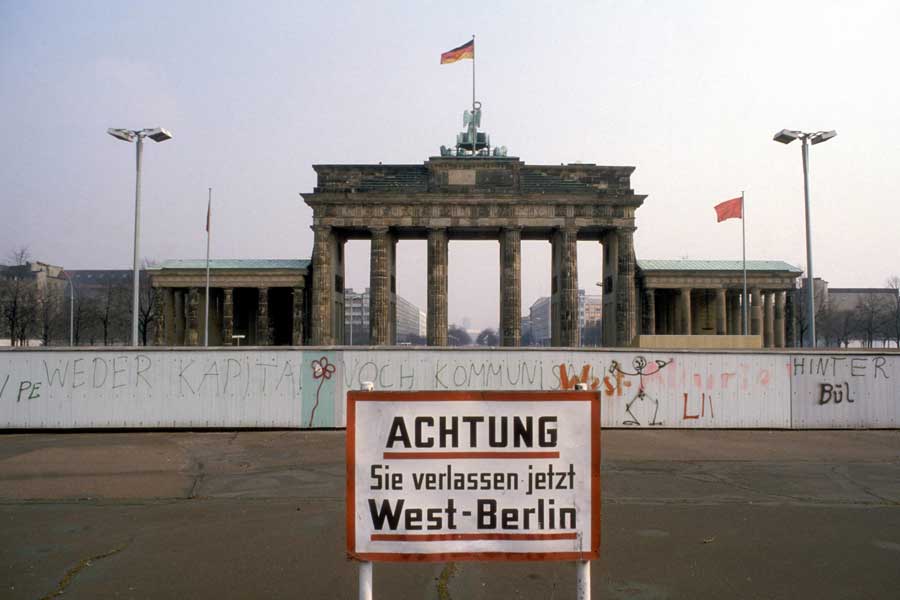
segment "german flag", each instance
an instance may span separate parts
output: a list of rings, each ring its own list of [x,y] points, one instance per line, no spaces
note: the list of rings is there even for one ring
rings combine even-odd
[[[473,39],[463,45],[441,54],[441,64],[447,64],[455,62],[462,59],[474,59],[474,39]]]

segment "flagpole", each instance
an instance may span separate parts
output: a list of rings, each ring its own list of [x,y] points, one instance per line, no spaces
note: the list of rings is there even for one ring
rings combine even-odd
[[[211,227],[210,223],[211,217],[211,192],[212,188],[210,186],[209,191],[207,221],[207,236],[206,259],[206,278],[205,301],[204,332],[204,347],[208,347],[209,337],[209,310],[210,288],[210,268],[209,264]]]
[[[475,39],[475,34],[472,34],[472,78],[473,82],[472,91],[472,117],[474,122],[475,116],[476,104],[475,81],[475,49],[474,45]],[[477,134],[477,125],[473,129],[473,158],[476,154]]]
[[[747,284],[746,259],[745,218],[745,208],[744,191],[742,191],[741,202],[742,239],[743,271],[743,334],[748,336],[748,307]]]

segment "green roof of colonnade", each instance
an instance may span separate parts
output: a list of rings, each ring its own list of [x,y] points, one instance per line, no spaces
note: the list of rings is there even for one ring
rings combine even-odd
[[[308,269],[311,260],[301,259],[210,259],[209,264],[210,270],[271,270],[288,269],[295,270]],[[158,270],[183,270],[206,269],[206,261],[202,259],[196,260],[167,260],[152,268]]]
[[[671,260],[644,259],[637,261],[638,268],[645,271],[743,271],[743,262],[739,260],[693,260],[689,259]],[[802,273],[801,269],[783,261],[757,260],[748,260],[745,267],[749,271],[784,271],[796,273]]]

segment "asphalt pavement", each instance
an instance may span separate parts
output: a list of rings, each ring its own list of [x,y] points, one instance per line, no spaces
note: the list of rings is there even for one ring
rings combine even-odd
[[[345,557],[344,506],[344,433],[340,431],[241,432],[11,433],[0,435],[0,598],[357,598],[357,566]],[[745,598],[900,598],[900,431],[756,431],[608,430],[602,434],[602,558],[591,565],[594,599]],[[515,598],[558,599],[575,598],[575,566],[570,563],[477,563],[375,564],[374,598],[461,599]]]

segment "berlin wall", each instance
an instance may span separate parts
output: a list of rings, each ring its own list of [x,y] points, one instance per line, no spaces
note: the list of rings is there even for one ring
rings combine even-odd
[[[17,350],[0,352],[0,429],[132,428],[328,428],[345,426],[345,393],[369,380],[380,390],[572,390],[579,382],[601,394],[601,417],[604,428],[897,428],[900,420],[900,353],[733,352],[501,349],[358,349],[329,347],[270,349]]]

